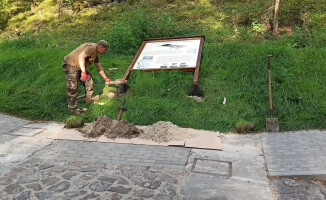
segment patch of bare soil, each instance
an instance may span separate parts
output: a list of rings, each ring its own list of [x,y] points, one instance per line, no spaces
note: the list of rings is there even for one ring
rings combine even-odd
[[[184,129],[177,126],[170,122],[166,122],[160,121],[150,126],[145,126],[137,128],[134,124],[130,123],[126,120],[116,121],[118,120],[113,120],[105,116],[97,116],[93,122],[78,130],[86,137],[90,137],[95,138],[104,135],[107,137],[112,139],[117,138],[129,138],[127,139],[138,137],[143,139],[150,140],[157,142],[161,142],[178,141],[196,136],[192,133],[189,133]]]
[[[95,118],[94,122],[91,123],[80,129],[80,132],[86,137],[90,137],[94,138],[99,136],[104,135],[107,137],[112,139],[117,138],[128,138],[128,139],[136,137],[141,133],[142,133],[142,130],[137,128],[134,124],[130,123],[126,120],[116,121],[118,120],[113,120],[105,116],[99,116]]]

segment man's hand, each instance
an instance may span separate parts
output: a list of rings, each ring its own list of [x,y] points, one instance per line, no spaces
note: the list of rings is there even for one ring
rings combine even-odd
[[[108,82],[106,83],[110,84],[111,80],[108,78],[104,78],[105,82]]]
[[[82,81],[86,81],[87,77],[87,76],[86,72],[82,72],[81,75],[80,81],[81,80]]]

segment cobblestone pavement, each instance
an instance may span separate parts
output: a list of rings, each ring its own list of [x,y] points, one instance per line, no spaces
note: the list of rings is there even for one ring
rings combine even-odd
[[[66,141],[57,141],[35,153],[24,162],[5,172],[0,178],[0,191],[3,199],[110,199],[114,200],[125,199],[131,200],[142,199],[151,199],[160,200],[171,199],[175,200],[222,199],[239,199],[243,198],[256,200],[274,199],[269,189],[269,182],[263,169],[263,159],[258,148],[246,148],[226,146],[224,152],[218,151],[188,149],[177,147],[162,147],[138,145],[124,145],[105,143]],[[253,158],[242,159],[243,155],[251,154]],[[152,163],[144,161],[149,160],[148,156],[154,156]],[[226,161],[233,162],[233,169]],[[254,162],[256,163],[251,167],[247,165]],[[165,157],[161,161],[158,157]],[[131,159],[143,159],[142,161]],[[229,174],[231,169],[233,174]],[[123,159],[115,159],[119,157]]]
[[[325,158],[322,149],[325,140],[322,131],[304,131],[292,133],[264,134],[222,134],[223,151],[169,147],[75,141],[54,141],[46,138],[55,131],[61,129],[64,125],[50,122],[42,123],[37,123],[0,114],[0,199],[31,200],[37,199],[41,200],[50,199],[54,200],[67,199],[98,199],[125,200],[148,199],[163,200],[167,199],[178,200],[237,200],[241,199],[260,200],[270,200],[325,199],[326,192],[325,181],[312,179],[325,178],[322,164]],[[310,178],[313,180],[279,177],[276,175],[289,176],[296,176],[290,172],[298,172],[298,167],[300,172],[307,171],[309,175],[302,173],[300,178]],[[317,174],[316,165],[307,169],[308,164],[316,163],[320,162]],[[293,170],[295,162],[302,163]]]
[[[14,168],[2,176],[0,180],[0,190],[2,195],[1,199],[41,199],[50,199],[54,200],[63,199],[111,199],[113,200],[126,199],[134,200],[139,199],[155,199],[159,200],[170,199],[181,199],[177,189],[181,179],[187,174],[185,171],[177,171],[160,168],[156,169],[139,166],[125,166],[109,164],[92,164],[85,162],[62,162],[45,160],[33,158]]]

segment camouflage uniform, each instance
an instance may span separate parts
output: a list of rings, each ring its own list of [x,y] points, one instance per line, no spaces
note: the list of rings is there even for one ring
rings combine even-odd
[[[86,98],[91,98],[93,94],[94,91],[93,86],[93,82],[91,73],[88,71],[86,71],[87,75],[87,78],[85,82],[80,80],[81,76],[81,70],[78,68],[74,66],[68,64],[64,61],[62,64],[64,72],[65,72],[66,80],[66,99],[68,103],[68,107],[73,109],[78,107],[77,106],[78,85],[78,80],[84,86],[85,90]]]
[[[66,98],[68,103],[68,107],[73,111],[77,109],[78,81],[84,86],[85,90],[86,100],[86,104],[92,101],[96,101],[96,97],[92,97],[94,91],[93,87],[93,83],[92,76],[90,72],[86,70],[87,77],[85,82],[80,80],[82,72],[79,59],[80,55],[85,56],[84,64],[85,70],[89,66],[94,63],[98,63],[99,64],[95,64],[99,72],[103,70],[101,65],[99,63],[98,53],[105,53],[106,49],[108,49],[108,44],[105,40],[101,40],[97,43],[84,43],[64,57],[62,64],[63,69],[65,73],[66,81]],[[104,48],[97,49],[98,45],[103,46]],[[107,77],[103,77],[104,79],[108,79]]]

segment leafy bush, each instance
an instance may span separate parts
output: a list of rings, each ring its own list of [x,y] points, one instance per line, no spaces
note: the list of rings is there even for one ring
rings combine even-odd
[[[115,20],[112,24],[112,28],[108,28],[105,32],[101,33],[102,38],[108,38],[111,48],[114,53],[132,55],[136,53],[138,49],[141,45],[144,39],[149,38],[169,37],[176,36],[180,36],[189,34],[189,27],[188,29],[183,26],[178,26],[169,13],[162,12],[158,14],[147,10],[144,6],[140,5],[138,8],[127,15],[125,14]]]
[[[121,53],[134,54],[141,44],[143,39],[147,37],[147,29],[149,20],[143,9],[138,9],[131,13],[131,17],[124,16],[116,20],[112,25],[112,30],[108,34],[109,41],[114,52]]]
[[[1,34],[1,30],[5,29],[5,28],[7,25],[9,18],[9,16],[7,15],[0,15],[0,32]],[[4,11],[0,10],[1,13],[4,13]]]
[[[281,1],[280,5],[279,14],[280,21],[280,25],[287,26],[296,26],[294,25],[300,26],[304,25],[307,21],[307,15],[311,14],[312,13],[318,14],[319,13],[323,13],[326,9],[326,4],[324,1],[316,0],[292,0],[288,1]]]

